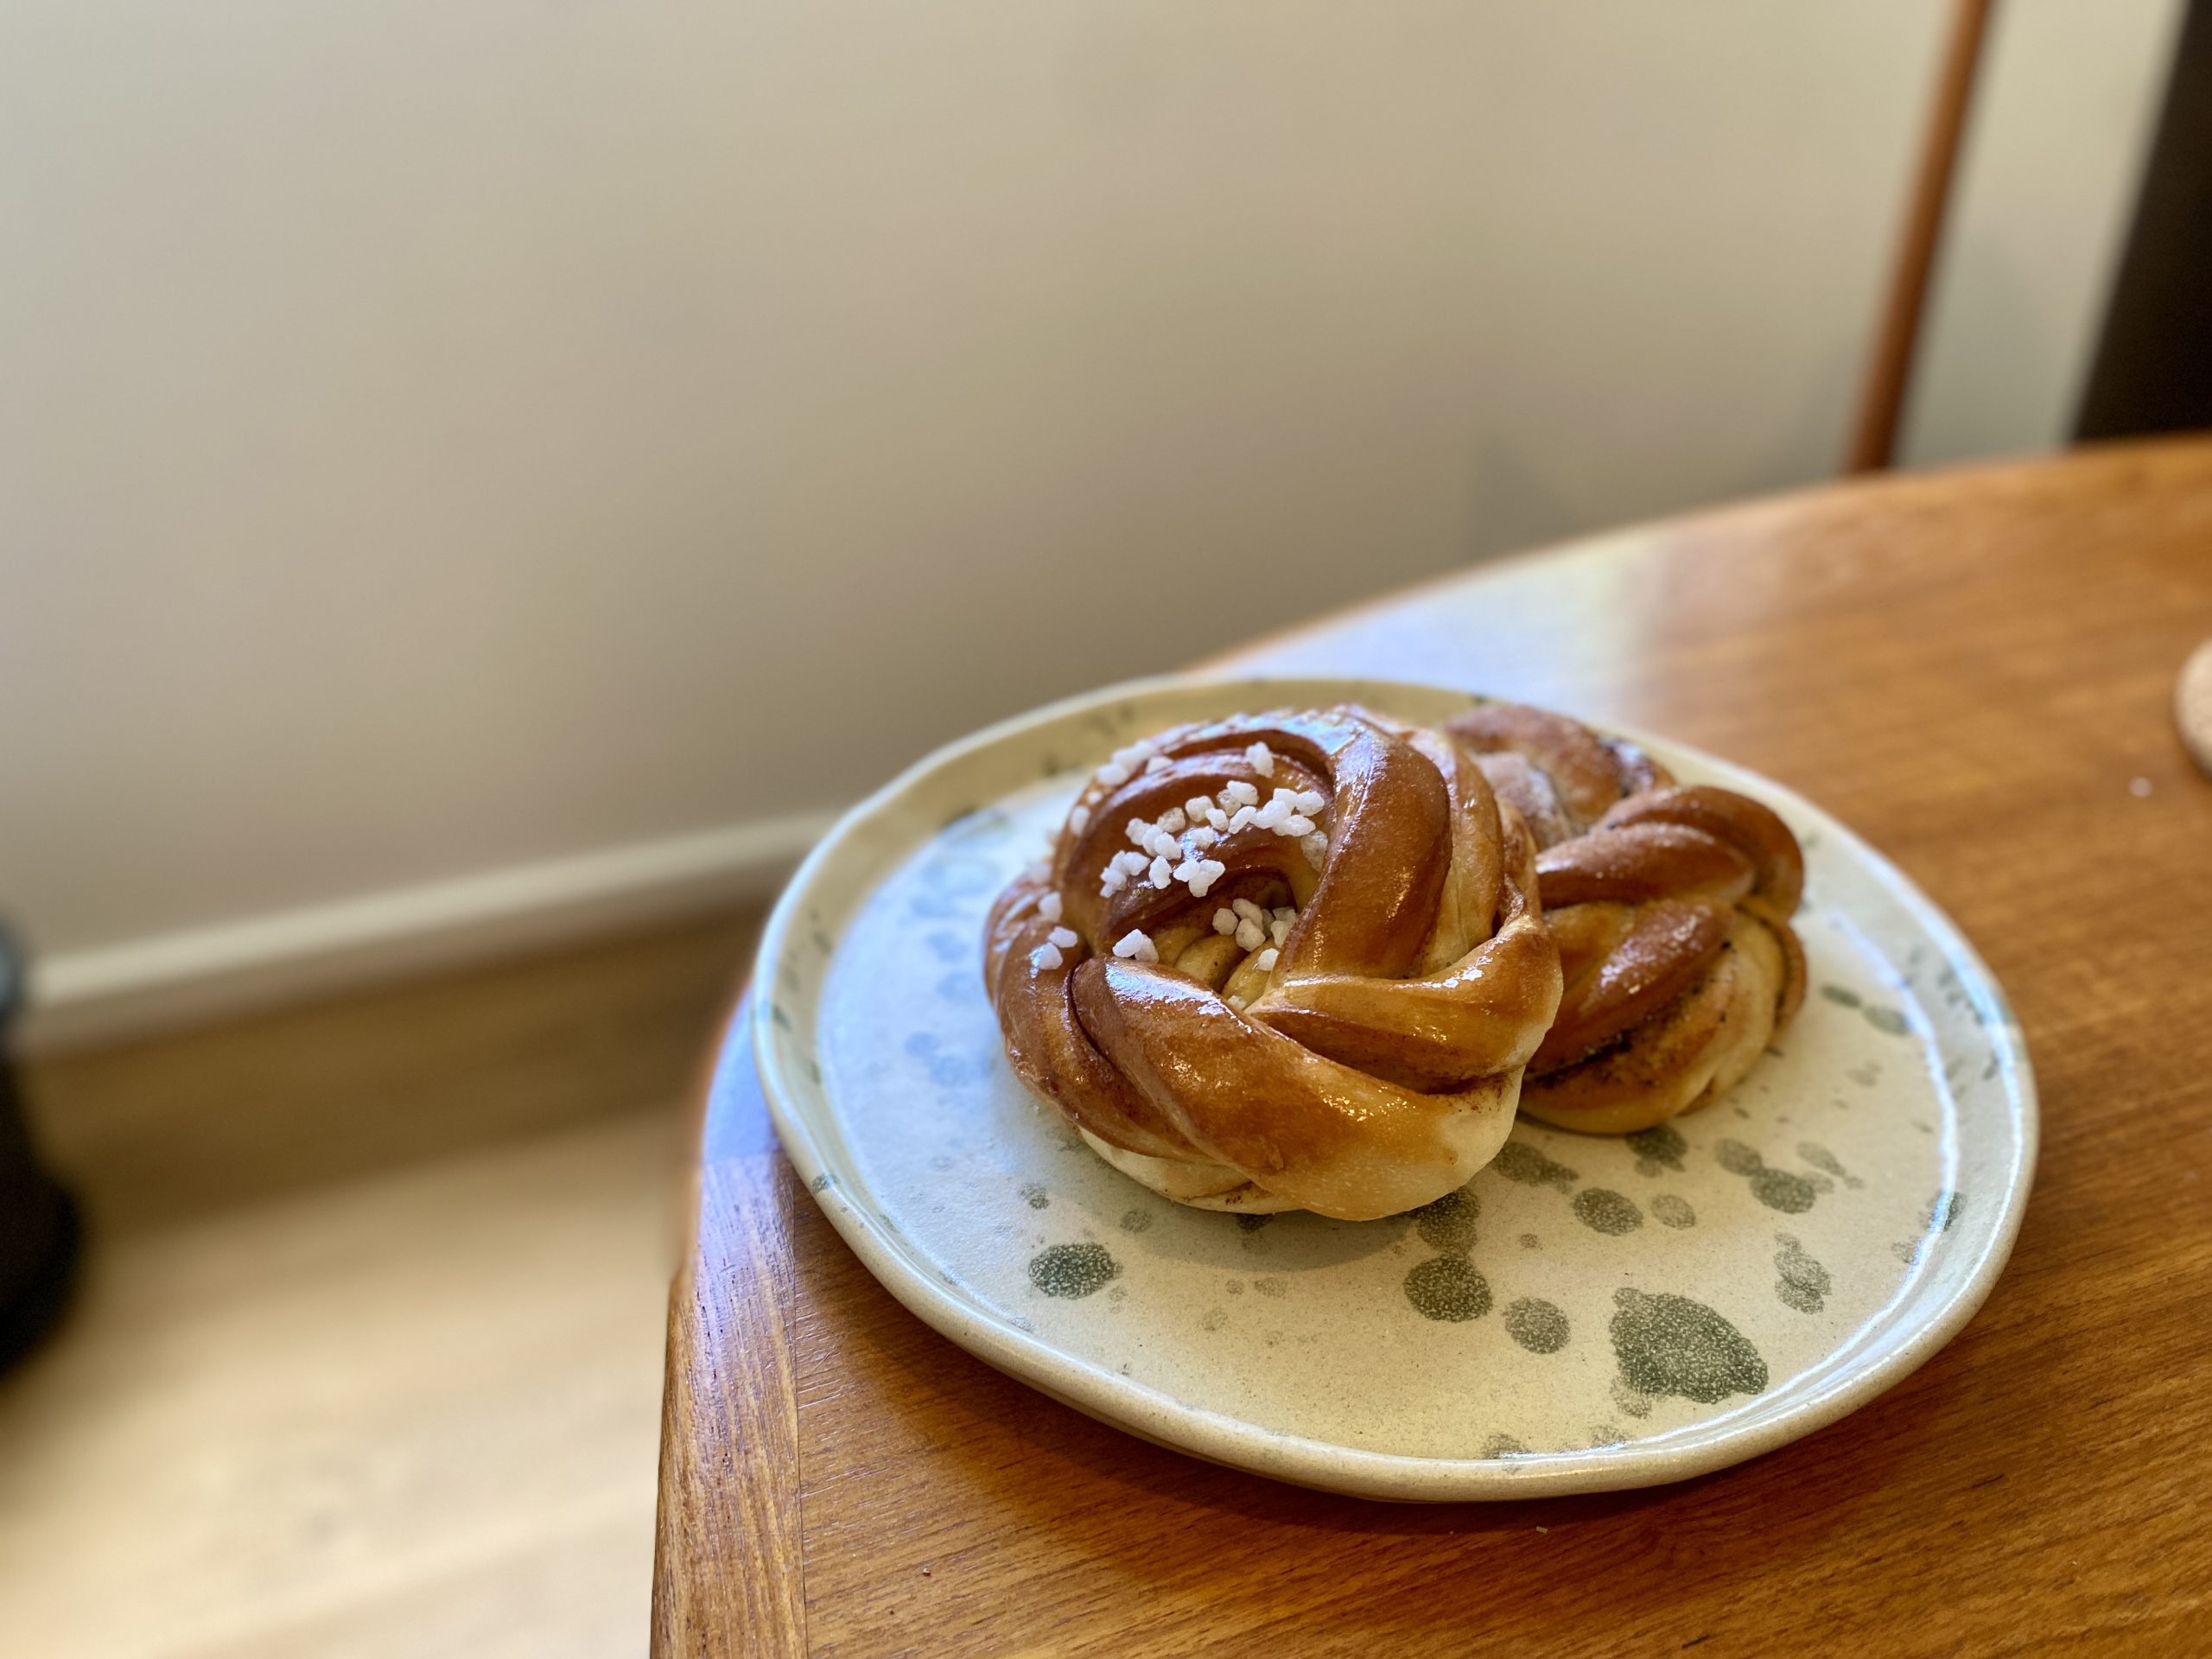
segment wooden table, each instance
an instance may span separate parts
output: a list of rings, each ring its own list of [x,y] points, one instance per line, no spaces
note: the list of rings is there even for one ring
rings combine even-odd
[[[1642,724],[1742,761],[1827,806],[1888,852],[1960,921],[2012,994],[2040,1077],[2044,1121],[2039,1180],[2011,1268],[1970,1329],[1912,1378],[1841,1423],[1748,1465],[1670,1488],[1577,1499],[1414,1509],[1319,1495],[1205,1465],[1105,1428],[994,1372],[923,1326],[871,1280],[817,1212],[773,1146],[744,1043],[728,1044],[708,1101],[695,1247],[672,1299],[654,1612],[656,1654],[1539,1655],[1619,1653],[1963,1655],[2212,1652],[2212,787],[2185,760],[2169,714],[2175,670],[2212,626],[2212,442],[2108,449],[2045,463],[1856,483],[1641,529],[1479,569],[1250,648],[1221,665],[1423,677]]]

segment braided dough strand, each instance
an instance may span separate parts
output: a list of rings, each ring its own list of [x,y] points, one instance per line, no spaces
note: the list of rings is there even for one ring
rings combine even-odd
[[[1789,920],[1802,897],[1802,854],[1787,824],[1762,804],[1721,787],[1681,785],[1634,745],[1603,738],[1563,716],[1510,704],[1484,704],[1448,728],[1506,799],[1524,801],[1543,848],[1537,864],[1546,928],[1560,952],[1565,987],[1556,1020],[1529,1065],[1522,1109],[1549,1123],[1598,1132],[1635,1131],[1708,1103],[1736,1083],[1802,1005],[1806,979],[1802,947]]]

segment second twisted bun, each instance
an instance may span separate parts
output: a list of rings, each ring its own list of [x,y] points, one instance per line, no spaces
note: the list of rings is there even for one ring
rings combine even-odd
[[[1529,1065],[1521,1109],[1560,1127],[1615,1133],[1639,1130],[1709,1103],[1738,1080],[1802,1005],[1806,979],[1802,948],[1789,920],[1802,897],[1804,864],[1795,836],[1770,809],[1734,791],[1681,785],[1641,750],[1548,711],[1498,702],[1480,705],[1449,725],[1503,800],[1519,810],[1541,844],[1537,864],[1546,928],[1559,948],[1566,985],[1555,1022]]]

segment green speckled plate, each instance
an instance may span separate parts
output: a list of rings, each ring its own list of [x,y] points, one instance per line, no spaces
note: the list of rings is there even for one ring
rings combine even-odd
[[[1800,1019],[1732,1095],[1668,1127],[1623,1141],[1520,1125],[1502,1155],[1461,1192],[1408,1217],[1351,1224],[1303,1214],[1243,1218],[1177,1207],[1113,1172],[1020,1087],[1007,1067],[979,974],[982,924],[992,896],[1045,845],[1083,775],[1135,734],[1242,710],[1353,701],[1430,723],[1467,706],[1465,694],[1385,682],[1159,681],[1103,691],[995,728],[933,755],[849,814],[808,861],[775,911],[760,949],[756,1046],[768,1097],[787,1152],[842,1236],[901,1303],[970,1352],[1090,1414],[1190,1453],[1312,1486],[1397,1500],[1494,1498],[1645,1485],[1724,1467],[1821,1427],[1904,1376],[1965,1324],[2002,1269],[2026,1200],[2037,1135],[2033,1087],[2019,1034],[1995,983],[1950,923],[1892,867],[1820,810],[1777,786],[1680,747],[1632,733],[1687,781],[1718,781],[1767,801],[1797,830],[1809,866],[1802,931],[1814,986]]]

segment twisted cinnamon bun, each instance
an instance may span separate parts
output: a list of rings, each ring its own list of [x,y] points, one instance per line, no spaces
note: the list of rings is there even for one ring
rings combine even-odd
[[[1543,1041],[1561,994],[1558,952],[1541,924],[1535,841],[1513,806],[1502,805],[1473,757],[1440,733],[1344,707],[1257,715],[1168,731],[1122,752],[1084,788],[1043,868],[1014,881],[987,922],[985,973],[1012,1065],[1027,1087],[1056,1106],[1102,1157],[1164,1196],[1204,1208],[1254,1213],[1301,1208],[1349,1220],[1397,1214],[1458,1188],[1493,1156],[1510,1130],[1524,1067]]]
[[[1490,702],[1451,721],[1448,728],[1504,801],[1526,820],[1541,849],[1536,862],[1545,928],[1559,948],[1565,985],[1555,1021],[1529,1065],[1521,1109],[1547,1123],[1599,1132],[1634,1132],[1710,1103],[1739,1079],[1802,1004],[1806,978],[1802,948],[1790,923],[1804,884],[1802,853],[1789,829],[1766,806],[1726,788],[1677,785],[1666,770],[1634,746],[1602,737],[1565,716],[1514,703]]]

